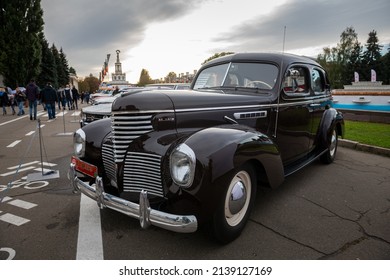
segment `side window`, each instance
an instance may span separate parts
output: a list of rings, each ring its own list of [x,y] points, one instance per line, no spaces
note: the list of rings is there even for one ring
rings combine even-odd
[[[325,90],[325,81],[323,73],[317,69],[313,69],[312,72],[312,87],[313,91],[317,94],[319,93],[323,93]]]
[[[301,96],[308,95],[309,93],[309,82],[308,77],[309,77],[307,68],[299,66],[296,66],[292,67],[288,70],[283,83],[283,89],[287,96]]]

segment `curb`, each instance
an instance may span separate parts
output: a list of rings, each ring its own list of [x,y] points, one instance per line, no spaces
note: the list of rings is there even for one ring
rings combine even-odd
[[[390,157],[390,149],[362,144],[358,142],[350,140],[344,139],[339,139],[339,145],[342,147],[353,149],[359,151],[361,151],[376,154],[378,155]]]

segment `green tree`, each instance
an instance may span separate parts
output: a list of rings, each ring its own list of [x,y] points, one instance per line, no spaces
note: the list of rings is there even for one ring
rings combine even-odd
[[[61,80],[59,76],[59,84],[63,84],[64,85],[68,83],[69,83],[69,74],[70,74],[69,70],[69,66],[65,53],[64,53],[62,48],[61,48],[59,53],[60,61],[60,66],[62,69],[64,75],[61,78]]]
[[[176,81],[176,78],[177,76],[175,72],[171,71],[171,73],[170,71],[166,77],[165,76],[165,81],[169,83]]]
[[[379,42],[377,35],[377,31],[373,30],[368,35],[367,43],[365,45],[366,49],[363,53],[362,66],[363,76],[365,80],[369,81],[370,77],[371,69],[373,69],[377,72],[377,76],[380,80],[382,77],[382,68],[383,68],[381,64],[381,51],[383,47],[377,43]]]
[[[216,58],[221,57],[232,54],[234,54],[234,52],[222,52],[220,53],[216,53],[212,56],[205,60],[202,64],[202,65]]]
[[[51,51],[53,55],[55,61],[55,65],[57,74],[57,79],[58,87],[63,87],[67,84],[69,80],[66,76],[66,73],[64,68],[62,64],[62,60],[60,54],[60,53],[54,43],[53,42],[51,49]]]
[[[76,70],[72,67],[69,68],[69,73],[71,73],[75,75],[77,75]]]
[[[332,87],[336,88],[340,88],[341,85],[342,87],[341,80],[341,66],[338,59],[338,49],[335,47],[332,48],[326,47],[323,49],[323,53],[318,55],[317,59],[318,63],[322,65],[328,73],[330,82],[331,82]]]
[[[150,76],[148,70],[144,69],[141,70],[140,78],[138,84],[138,86],[145,86],[145,85],[153,83],[153,81]]]
[[[93,76],[91,73],[89,76],[84,79],[84,83],[88,84],[86,85],[83,85],[83,87],[85,86],[85,88],[89,88],[90,89],[86,89],[91,93],[92,93],[98,90],[99,88],[100,83],[98,78]],[[80,89],[80,84],[79,86],[79,90],[82,91],[82,89]]]
[[[354,72],[358,72],[360,76],[361,72],[361,67],[362,61],[361,63],[362,49],[361,45],[359,42],[355,42],[355,44],[351,52],[349,60],[347,63],[347,66],[345,70],[345,80],[346,84],[349,84],[348,79],[353,82],[354,78]]]
[[[79,79],[78,82],[78,87],[80,92],[88,92],[86,91],[90,92],[90,88],[88,82],[84,79]]]
[[[41,38],[42,56],[41,65],[40,69],[41,69],[40,73],[37,79],[37,84],[42,88],[47,82],[51,82],[54,87],[58,89],[58,85],[57,72],[55,59],[52,52],[49,47],[49,45],[43,34],[42,33]]]
[[[360,44],[358,41],[358,37],[353,27],[348,27],[340,34],[340,41],[337,45],[337,47],[329,48],[324,48],[323,53],[318,55],[318,60],[321,65],[330,73],[329,76],[331,83],[334,88],[342,88],[344,84],[349,84],[352,79],[350,66],[352,60],[357,60],[359,56],[359,52]]]
[[[4,81],[6,85],[13,87],[26,84],[32,78],[37,78],[40,71],[41,55],[42,57],[40,35],[43,31],[43,13],[40,0],[16,0],[8,1],[2,0],[0,4],[0,72],[4,77]]]
[[[385,85],[386,84],[390,84],[390,48],[389,46],[388,51],[385,55],[381,57],[381,63],[383,66],[383,71],[382,78],[381,78]]]

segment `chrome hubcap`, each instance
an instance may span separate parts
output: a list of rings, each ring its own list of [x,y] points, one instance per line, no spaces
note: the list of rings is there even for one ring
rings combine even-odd
[[[242,209],[245,204],[246,200],[246,191],[244,186],[241,182],[237,182],[233,187],[230,194],[229,209],[230,211],[233,215],[238,213]]]
[[[227,193],[225,200],[225,217],[227,224],[231,226],[235,226],[239,224],[243,219],[248,210],[252,187],[250,175],[245,171],[240,171],[235,175],[230,184]]]
[[[335,130],[333,130],[331,138],[331,142],[329,148],[329,152],[331,157],[334,157],[336,151],[337,141],[337,135]]]

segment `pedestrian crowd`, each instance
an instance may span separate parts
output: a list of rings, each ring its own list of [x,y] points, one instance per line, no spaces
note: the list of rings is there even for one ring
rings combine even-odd
[[[13,91],[9,88],[4,87],[0,87],[0,106],[3,110],[3,115],[7,115],[7,107],[11,107],[12,115],[16,114],[15,108],[18,108],[17,116],[20,116],[25,114],[24,108],[29,108],[30,120],[36,120],[37,116],[37,106],[42,103],[44,110],[47,111],[49,119],[56,119],[56,102],[58,106],[58,110],[66,110],[64,109],[73,110],[78,109],[78,102],[81,98],[81,103],[85,102],[89,103],[89,93],[82,93],[81,96],[75,86],[70,87],[69,83],[63,88],[57,89],[56,91],[49,81],[43,89],[40,89],[32,79],[26,87],[17,87],[15,91]]]

